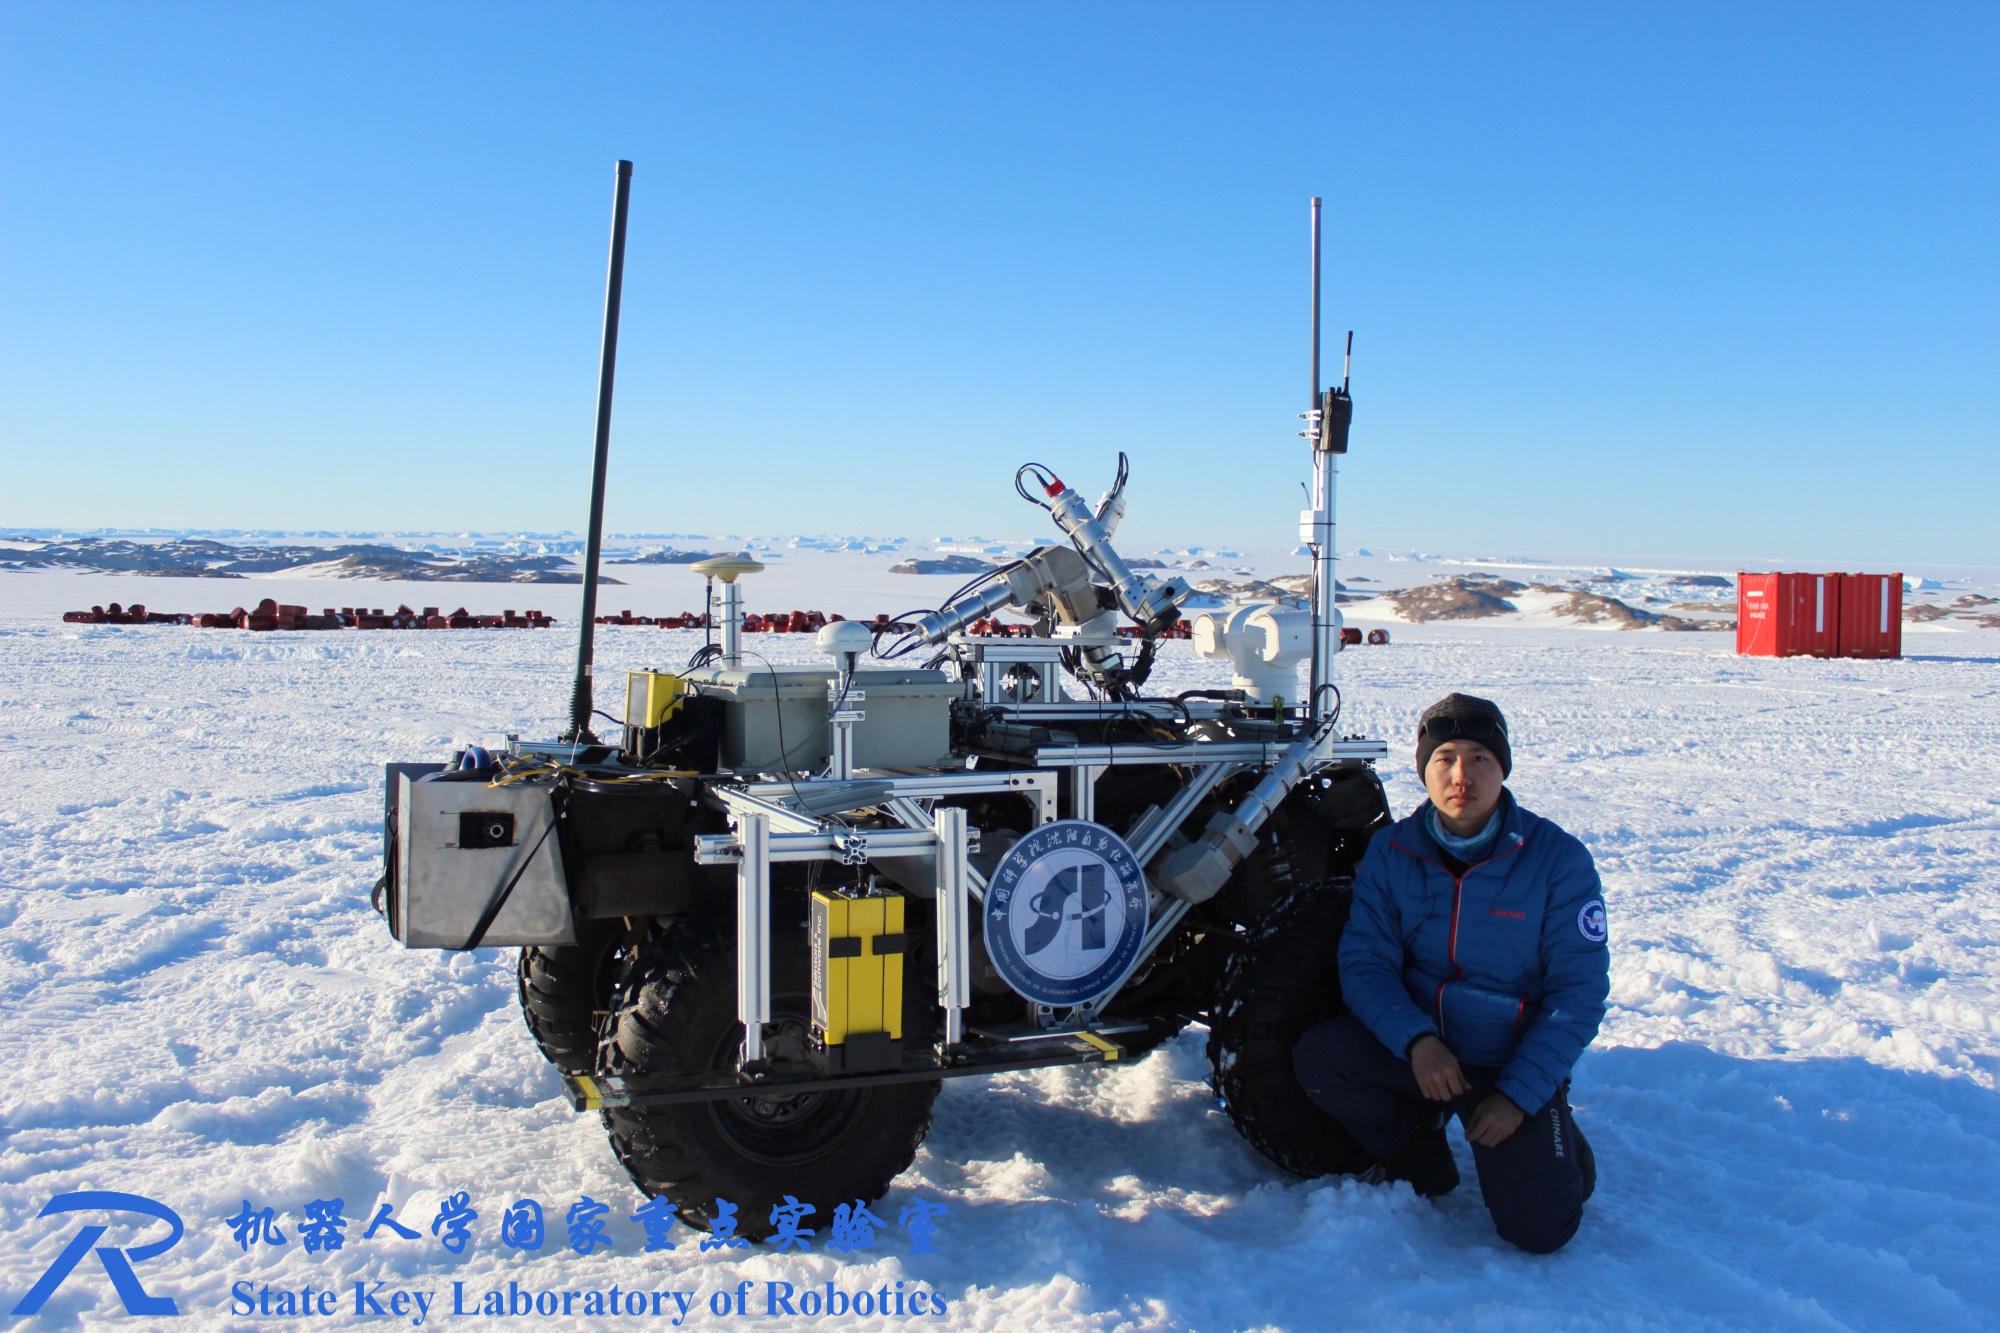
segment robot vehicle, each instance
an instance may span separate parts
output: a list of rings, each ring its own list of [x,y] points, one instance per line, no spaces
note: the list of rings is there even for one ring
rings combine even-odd
[[[669,1199],[692,1226],[710,1226],[721,1198],[737,1204],[742,1235],[757,1238],[782,1199],[876,1200],[912,1161],[929,1127],[941,1080],[1010,1070],[1132,1062],[1197,1020],[1206,1025],[1214,1086],[1237,1130],[1277,1167],[1301,1177],[1364,1170],[1371,1160],[1296,1084],[1289,1050],[1303,1029],[1341,1010],[1335,954],[1361,852],[1390,815],[1374,763],[1387,753],[1380,741],[1340,736],[1332,667],[1343,640],[1334,573],[1334,488],[1353,408],[1347,385],[1321,390],[1318,364],[1319,200],[1312,210],[1313,389],[1306,421],[1313,483],[1300,534],[1314,555],[1309,605],[1256,604],[1194,618],[1194,651],[1232,665],[1232,687],[1155,697],[1143,691],[1161,637],[1179,625],[1186,584],[1129,563],[1116,549],[1127,466],[1094,506],[1044,466],[1022,466],[1015,485],[1067,538],[988,572],[899,628],[836,620],[818,634],[824,665],[767,665],[743,652],[745,558],[719,557],[693,566],[721,594],[709,641],[683,669],[629,674],[620,735],[592,734],[592,637],[630,163],[618,167],[579,665],[569,727],[560,738],[387,766],[385,868],[375,899],[396,939],[409,948],[519,947],[519,998],[528,1029],[579,1111],[598,1111],[614,1151],[641,1192]],[[1033,620],[1025,638],[966,633],[1002,610]]]

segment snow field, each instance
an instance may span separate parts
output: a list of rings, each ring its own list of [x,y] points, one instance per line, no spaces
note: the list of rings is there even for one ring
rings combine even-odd
[[[179,1298],[190,1329],[282,1326],[229,1314],[230,1281],[338,1289],[346,1318],[356,1280],[436,1291],[446,1324],[451,1285],[699,1290],[775,1281],[867,1291],[900,1281],[947,1296],[947,1318],[846,1317],[843,1328],[1489,1328],[1986,1328],[2000,1320],[2000,1004],[2000,791],[1986,765],[2000,711],[2000,631],[1915,640],[1900,663],[1736,659],[1725,636],[1423,625],[1340,659],[1346,730],[1391,740],[1390,791],[1399,814],[1421,796],[1404,754],[1420,708],[1453,687],[1496,698],[1514,723],[1517,795],[1585,840],[1605,877],[1614,951],[1612,1010],[1572,1092],[1602,1174],[1582,1232],[1561,1255],[1529,1259],[1493,1237],[1473,1179],[1436,1206],[1397,1188],[1283,1180],[1238,1139],[1209,1093],[1199,1028],[1128,1069],[1047,1071],[947,1083],[926,1148],[884,1203],[880,1257],[697,1254],[638,1254],[632,1191],[594,1119],[570,1112],[519,1022],[511,950],[404,952],[367,905],[380,851],[380,764],[435,756],[495,732],[550,733],[567,701],[573,631],[279,636],[160,627],[61,627],[40,616],[0,618],[0,753],[15,786],[0,815],[0,1219],[0,1305],[9,1309],[75,1229],[33,1216],[52,1193],[96,1187],[153,1195],[182,1213],[188,1237],[138,1270],[150,1290]],[[419,1230],[461,1188],[482,1215],[462,1259],[422,1242],[359,1241],[379,1201]],[[699,633],[600,628],[600,705],[613,710],[623,668],[682,662]],[[130,1327],[95,1262],[86,1259],[31,1327]],[[616,1250],[582,1259],[562,1246],[560,1215],[581,1194],[610,1204]],[[353,1225],[341,1252],[306,1256],[294,1231],[306,1200],[339,1196]],[[550,1245],[524,1257],[493,1240],[500,1209],[525,1196],[549,1210]],[[292,1244],[243,1255],[221,1222],[245,1200],[276,1207]],[[935,1255],[909,1256],[893,1213],[916,1196],[947,1203]],[[1227,683],[1178,642],[1163,651],[1156,689]],[[779,661],[811,657],[807,636],[755,636],[749,646]],[[689,1324],[808,1328],[811,1319],[722,1319],[698,1304]],[[559,1316],[537,1327],[608,1326]]]

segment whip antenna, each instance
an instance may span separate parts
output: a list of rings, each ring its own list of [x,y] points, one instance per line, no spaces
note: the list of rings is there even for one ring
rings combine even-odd
[[[596,738],[590,729],[595,618],[607,469],[630,183],[634,164],[620,159],[615,166],[614,204],[596,412],[593,478],[583,577],[583,592],[577,668],[572,697],[570,725],[564,739],[575,744],[596,744]]]
[[[1310,378],[1308,412],[1320,407],[1321,290],[1321,198],[1316,196],[1311,199],[1310,245],[1311,249],[1310,307]]]

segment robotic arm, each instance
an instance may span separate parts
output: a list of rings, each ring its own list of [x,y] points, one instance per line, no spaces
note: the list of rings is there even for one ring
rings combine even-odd
[[[1047,609],[1063,624],[1088,624],[1102,613],[1097,587],[1091,580],[1091,571],[1077,552],[1068,547],[1041,547],[1002,569],[995,582],[915,621],[917,631],[926,643],[937,644],[979,619],[1005,609]]]
[[[1162,580],[1139,575],[1129,568],[1111,544],[1111,534],[1125,511],[1123,488],[1128,466],[1121,453],[1118,479],[1093,510],[1077,492],[1037,465],[1029,464],[1017,473],[1017,491],[1047,508],[1073,546],[1040,547],[1000,571],[993,583],[916,620],[916,633],[928,644],[938,644],[970,624],[1003,609],[1024,610],[1082,635],[1109,637],[1116,632],[1116,612],[1121,609],[1151,634],[1178,616],[1178,601],[1190,591],[1179,577]],[[1091,644],[1081,651],[1086,674],[1100,684],[1115,684],[1124,674],[1123,658],[1115,649]],[[1046,499],[1037,499],[1022,485],[1021,477],[1034,472]]]
[[[1092,511],[1081,495],[1054,476],[1031,464],[1021,470],[1039,472],[1046,478],[1042,483],[1052,517],[1084,559],[1107,579],[1120,607],[1142,626],[1151,627],[1176,615],[1178,600],[1190,591],[1179,577],[1163,580],[1144,577],[1131,570],[1111,545],[1109,528],[1099,518],[1100,511],[1110,518],[1113,527],[1123,512],[1122,486],[1107,495],[1099,511]]]

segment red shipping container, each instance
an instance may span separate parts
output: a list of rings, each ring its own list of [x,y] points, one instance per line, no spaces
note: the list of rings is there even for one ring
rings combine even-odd
[[[1737,652],[1744,655],[1781,656],[1807,655],[1836,657],[1839,643],[1840,576],[1797,573],[1754,574],[1738,573],[1739,598]]]
[[[1855,658],[1900,658],[1902,620],[1903,574],[1849,574],[1839,576],[1841,589],[1838,640],[1839,656]]]
[[[1739,572],[1737,576],[1738,596],[1738,612],[1735,649],[1739,655],[1778,656],[1778,593],[1780,574],[1754,574]]]

